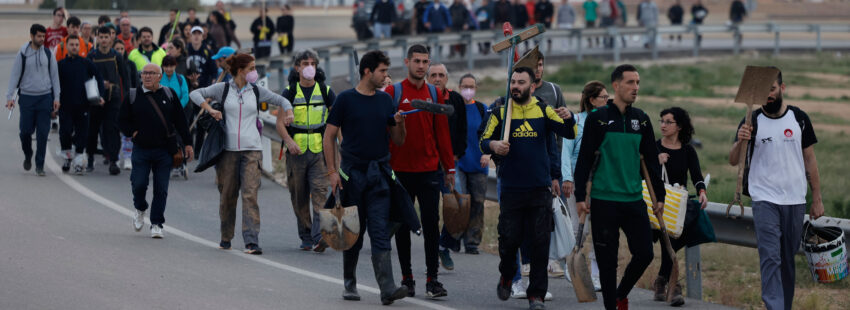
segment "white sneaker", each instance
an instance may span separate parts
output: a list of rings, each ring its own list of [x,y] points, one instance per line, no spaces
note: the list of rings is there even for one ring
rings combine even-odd
[[[525,299],[527,298],[526,289],[523,284],[521,279],[520,281],[513,282],[511,289],[511,298],[518,299]]]
[[[521,267],[521,275],[526,277],[529,276],[530,272],[530,264],[523,264]]]
[[[559,261],[557,260],[549,260],[548,269],[548,276],[553,278],[557,278],[564,277],[565,273],[564,269],[561,266]]]
[[[591,279],[594,287],[594,289],[596,292],[600,292],[601,290],[601,285],[600,281],[598,277],[593,277],[592,275]]]
[[[144,211],[140,211],[136,208],[135,211],[132,223],[134,228],[137,232],[141,230],[144,224],[144,216],[145,212]]]
[[[124,170],[132,170],[132,162],[129,158],[125,158],[123,161],[123,166]]]
[[[553,300],[553,295],[549,292],[547,291],[544,298],[544,301],[549,301]]]
[[[156,239],[160,239],[164,237],[163,228],[159,225],[152,225],[151,228],[151,237]]]

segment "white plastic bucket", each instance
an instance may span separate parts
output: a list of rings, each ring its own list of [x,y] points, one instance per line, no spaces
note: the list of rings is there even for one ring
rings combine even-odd
[[[847,252],[844,239],[845,239],[844,231],[837,227],[816,227],[806,222],[803,229],[802,243],[804,251],[806,255],[814,281],[822,283],[831,283],[839,281],[847,277],[848,273],[848,269]],[[810,240],[814,235],[828,242],[818,244],[814,243]]]

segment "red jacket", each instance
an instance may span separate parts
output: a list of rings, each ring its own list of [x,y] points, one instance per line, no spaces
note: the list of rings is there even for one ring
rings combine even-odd
[[[407,115],[405,120],[406,134],[405,143],[401,146],[390,143],[391,158],[390,163],[393,170],[401,172],[422,172],[437,171],[441,162],[443,168],[454,174],[455,169],[447,117],[443,115],[434,114],[426,112],[420,112]],[[410,102],[415,99],[427,101],[432,101],[430,93],[425,83],[418,89],[408,80],[401,81],[402,88],[401,97],[399,101],[399,111],[407,111],[412,109]],[[384,90],[392,97],[394,93],[394,85],[390,85]],[[438,103],[444,104],[445,100],[438,97]]]

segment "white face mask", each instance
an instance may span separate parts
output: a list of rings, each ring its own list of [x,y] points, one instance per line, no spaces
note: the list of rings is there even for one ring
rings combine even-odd
[[[463,98],[467,101],[471,101],[474,97],[476,93],[476,90],[471,88],[465,88],[461,90],[461,94]]]

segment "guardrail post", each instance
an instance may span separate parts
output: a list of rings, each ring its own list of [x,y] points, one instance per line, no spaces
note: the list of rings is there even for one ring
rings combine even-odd
[[[439,39],[437,35],[433,35],[429,36],[427,41],[429,46],[431,46],[431,58],[432,62],[436,62],[437,63],[441,62],[442,51],[439,43]]]
[[[474,68],[474,59],[475,51],[474,51],[472,35],[470,32],[465,32],[462,37],[467,43],[466,51],[467,55],[467,66],[468,70],[473,70]]]
[[[348,60],[349,78],[349,82],[353,85],[351,86],[356,86],[358,81],[357,77],[358,71],[356,64],[356,60],[354,51],[353,47],[349,46],[344,46],[342,49],[345,54],[347,52],[349,61]]]
[[[773,33],[775,34],[774,47],[773,56],[778,56],[780,52],[780,33],[778,29]]]
[[[323,69],[325,73],[325,76],[329,78],[333,76],[331,70],[331,56],[329,51],[325,49],[316,50],[319,57],[323,59]]]
[[[401,39],[397,39],[395,44],[396,46],[401,48],[401,51],[402,55],[406,55],[406,54],[408,47],[407,39],[405,38]]]
[[[607,30],[609,38],[606,38],[611,42],[613,49],[613,54],[614,62],[619,64],[621,57],[621,48],[620,43],[618,39],[618,31],[616,27],[608,27]]]
[[[733,45],[733,54],[737,56],[738,54],[739,56],[741,48],[742,42],[741,35],[739,27],[736,25],[734,25],[730,27],[732,27],[734,44]]]
[[[583,59],[583,51],[582,47],[583,43],[582,36],[582,30],[580,29],[575,29],[572,34],[578,38],[576,38],[577,44],[576,43],[577,48],[576,61],[580,63]]]
[[[657,30],[657,26],[653,26],[652,28],[647,28],[648,33],[649,37],[649,41],[652,49],[652,59],[657,61],[658,57],[658,45],[657,36],[658,38]]]
[[[701,258],[699,245],[692,247],[687,247],[685,252],[686,268],[687,297],[699,300],[702,300],[701,263]]]
[[[694,44],[692,56],[695,57],[699,57],[699,52],[701,45],[701,34],[697,25],[691,25],[693,33],[694,33]]]
[[[814,29],[816,32],[816,52],[820,53],[822,50],[821,30],[821,26],[819,25],[814,25]]]

